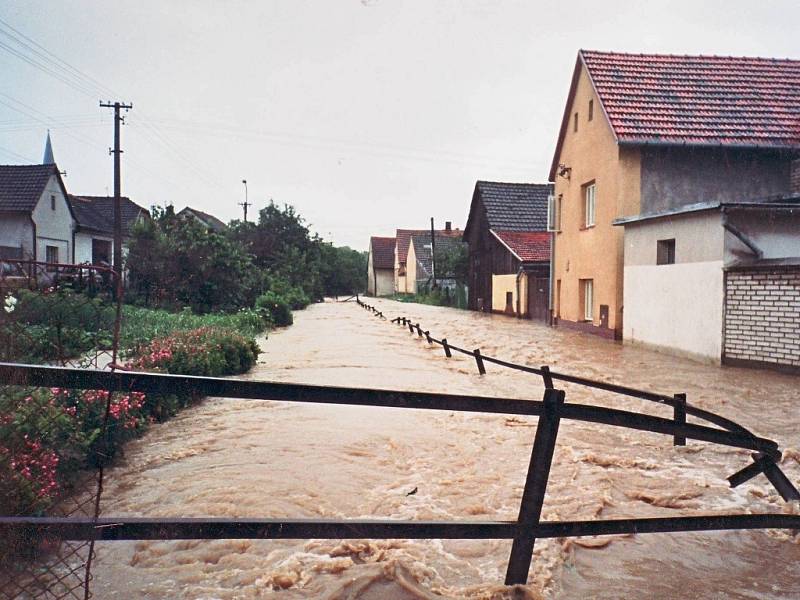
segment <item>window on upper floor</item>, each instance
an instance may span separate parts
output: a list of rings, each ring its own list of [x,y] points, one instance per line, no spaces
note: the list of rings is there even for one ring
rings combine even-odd
[[[55,195],[51,195],[50,198],[51,210],[55,210],[56,208],[56,199]]]
[[[594,181],[583,185],[583,196],[584,200],[583,205],[583,227],[585,228],[594,227],[596,220],[596,186]]]
[[[578,131],[578,113],[576,112],[574,113],[573,122],[573,131],[576,132]]]
[[[562,196],[560,193],[558,196],[550,195],[548,198],[548,231],[555,232],[559,232],[561,229],[561,200]]]
[[[589,99],[588,112],[588,121],[592,121],[593,119],[593,99]]]
[[[675,239],[657,240],[657,265],[675,264]]]

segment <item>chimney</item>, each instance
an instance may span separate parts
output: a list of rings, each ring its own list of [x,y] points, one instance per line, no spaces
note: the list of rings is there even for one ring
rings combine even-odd
[[[446,221],[445,224],[445,230],[446,232],[450,232],[452,228],[452,222],[450,221]]]

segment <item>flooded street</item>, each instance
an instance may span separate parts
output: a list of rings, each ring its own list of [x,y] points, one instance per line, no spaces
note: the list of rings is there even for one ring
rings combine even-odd
[[[149,430],[108,473],[103,516],[190,517],[275,517],[516,520],[536,423],[536,418],[212,398]],[[600,598],[791,599],[800,597],[800,543],[784,532],[732,532],[704,534],[665,534],[537,541],[529,586],[523,593],[502,587],[511,541],[364,540],[101,542],[93,571],[95,598],[222,599],[247,598],[403,599],[439,597],[474,598]],[[760,435],[775,439],[785,451],[784,470],[796,484],[800,481],[800,378],[768,372],[708,366],[526,321],[423,305],[370,300],[390,318],[404,314],[455,345],[507,360],[664,393],[686,392],[690,403],[734,419]],[[670,437],[565,420],[561,426],[543,514],[545,520],[789,510],[762,475],[731,491],[725,478],[750,462],[749,452],[690,441],[686,447],[673,447]],[[263,354],[247,379],[542,399],[541,378],[488,364],[486,376],[478,376],[473,359],[456,355],[450,359],[405,329],[378,319],[352,303],[324,303],[295,314],[295,324],[262,340]],[[559,382],[569,401],[607,405],[672,416],[665,407]]]

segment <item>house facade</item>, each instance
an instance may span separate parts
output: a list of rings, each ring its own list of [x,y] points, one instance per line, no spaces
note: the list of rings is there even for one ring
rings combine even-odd
[[[415,235],[430,235],[430,229],[420,229],[416,230],[406,229],[396,229],[396,238],[394,262],[394,292],[402,294],[406,293],[410,293],[413,286],[410,279],[407,276],[407,263],[409,247],[411,242],[411,237]],[[461,237],[461,231],[457,229],[452,229],[452,223],[448,220],[444,230],[435,230],[438,235]]]
[[[68,263],[72,261],[74,246],[73,234],[75,221],[62,178],[55,164],[39,165],[16,165],[0,166],[0,258],[34,260],[55,263]]]
[[[435,256],[439,257],[446,254],[458,251],[465,244],[456,237],[438,234],[434,236],[433,243],[429,232],[428,234],[412,236],[409,247],[407,263],[407,279],[409,283],[410,293],[416,294],[425,289],[430,290],[434,285],[452,292],[456,291],[457,283],[452,273],[444,272],[444,266],[434,262],[434,251],[433,247],[435,243]]]
[[[386,237],[372,236],[370,240],[368,259],[368,282],[367,293],[372,296],[391,296],[394,292],[394,272],[396,239],[392,237]]]
[[[551,235],[548,231],[548,202],[553,190],[552,185],[478,181],[475,186],[468,219],[463,238],[469,249],[468,267],[469,309],[549,320],[550,266]]]
[[[68,199],[75,219],[73,225],[74,231],[73,240],[74,254],[70,262],[77,264],[113,265],[114,207],[114,198],[106,196],[81,196],[69,195]],[[121,214],[123,257],[127,241],[135,224],[141,220],[150,218],[149,212],[127,197],[121,197]]]
[[[700,203],[619,220],[617,224],[624,228],[625,252],[624,265],[625,343],[644,345],[718,364],[729,358],[742,358],[743,351],[748,350],[755,361],[780,363],[783,359],[800,367],[800,287],[790,283],[800,261],[800,201],[800,197],[766,201]]]
[[[549,177],[555,187],[551,210],[555,232],[553,267],[553,308],[557,323],[620,339],[626,329],[624,289],[624,231],[613,222],[638,215],[669,211],[700,202],[727,202],[790,194],[793,164],[798,151],[796,115],[800,100],[800,62],[744,58],[635,55],[580,50],[575,66]]]

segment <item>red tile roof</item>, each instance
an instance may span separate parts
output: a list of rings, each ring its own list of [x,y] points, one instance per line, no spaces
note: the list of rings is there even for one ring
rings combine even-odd
[[[717,145],[736,147],[800,148],[800,60],[737,57],[630,54],[581,50],[578,55],[553,166],[557,163],[580,70],[585,66],[618,142],[636,144]]]
[[[373,266],[377,269],[394,269],[394,254],[396,239],[392,237],[382,237],[374,236],[370,238],[370,250],[373,256]]]
[[[523,262],[538,262],[550,260],[550,248],[551,234],[546,232],[497,231],[492,228],[491,232]]]
[[[406,263],[410,241],[412,236],[419,235],[430,234],[430,229],[412,230],[398,229],[396,232],[396,241],[397,245],[398,261],[402,264]],[[461,237],[463,232],[457,228],[449,230],[436,230],[436,234],[457,237]]]

